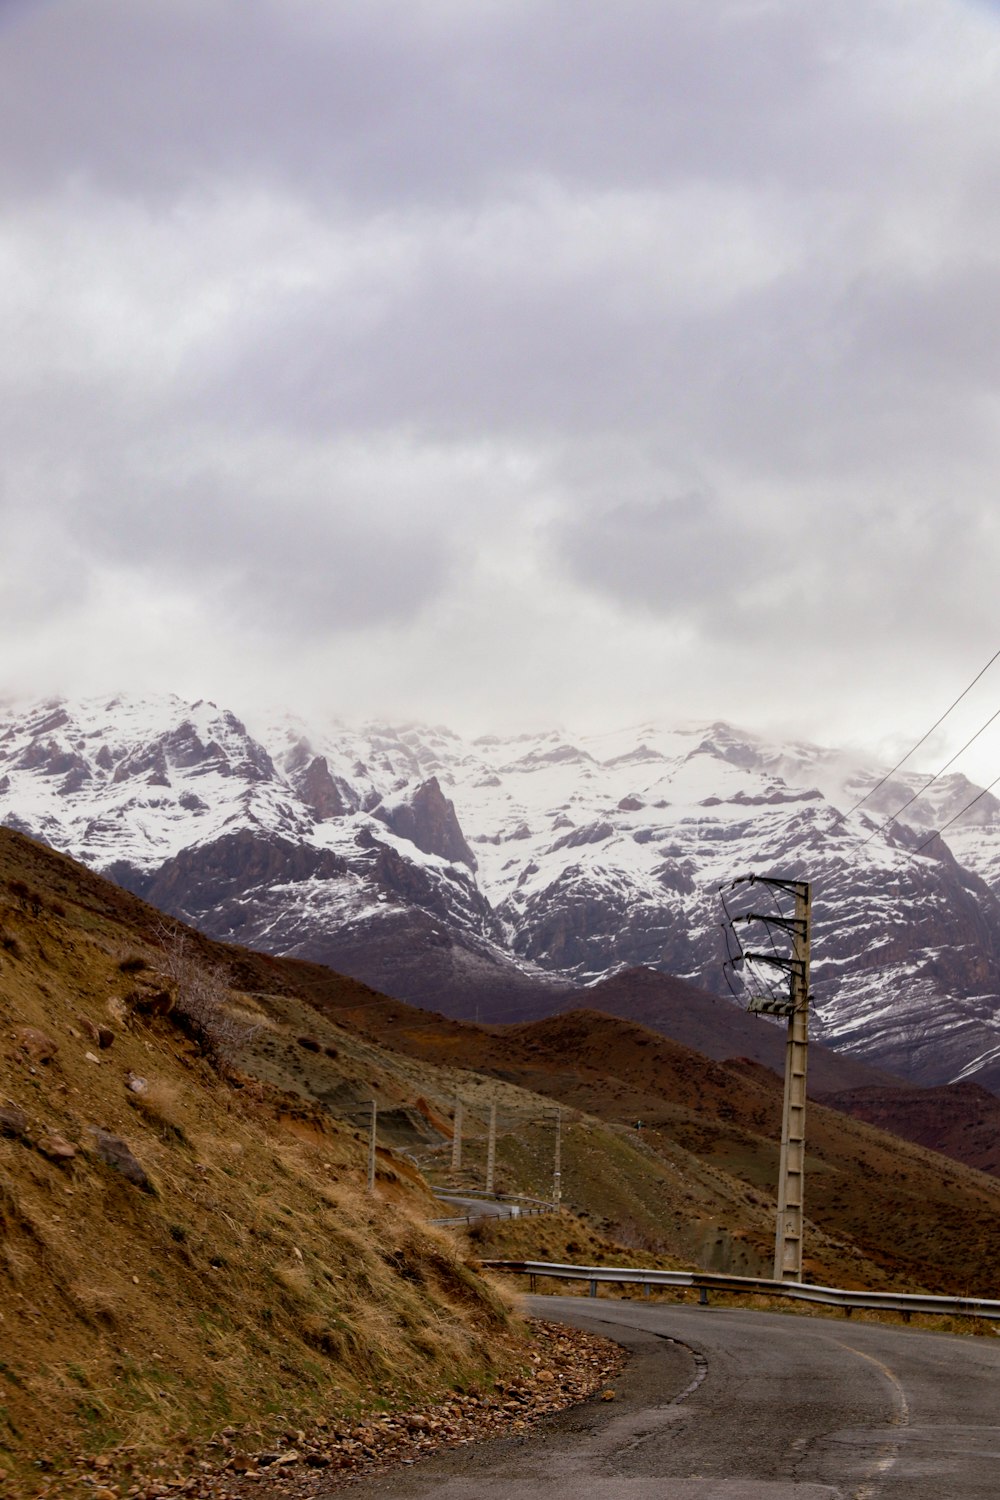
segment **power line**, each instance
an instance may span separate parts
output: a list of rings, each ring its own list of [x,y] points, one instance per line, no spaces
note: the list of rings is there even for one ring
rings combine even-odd
[[[988,786],[984,788],[939,829],[931,833],[913,852],[915,854],[919,853],[929,844],[949,827],[959,819],[1000,782],[999,774]]]
[[[991,667],[1000,657],[999,648],[986,664],[933,725],[926,732],[881,779],[874,784],[841,818],[845,819],[856,811],[877,792],[934,733]]]
[[[915,792],[861,843],[855,852],[855,859],[863,848],[887,828],[914,802],[949,769],[1000,715],[998,708],[958,751]],[[978,795],[972,802],[979,800]]]

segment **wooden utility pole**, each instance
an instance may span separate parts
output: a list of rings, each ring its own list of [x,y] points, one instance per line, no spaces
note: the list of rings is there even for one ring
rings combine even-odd
[[[496,1102],[495,1097],[491,1100],[490,1107],[485,1189],[488,1194],[492,1194],[494,1190],[494,1183],[496,1136]]]
[[[372,1098],[371,1105],[371,1111],[367,1184],[369,1193],[374,1193],[375,1185],[377,1117],[377,1102]]]
[[[792,966],[790,972],[790,995],[792,1007],[788,1020],[781,1148],[780,1156],[774,1268],[774,1279],[800,1282],[802,1278],[805,1157],[805,1130],[809,992],[811,894],[809,882],[796,882]]]
[[[463,1108],[461,1099],[456,1097],[454,1112],[454,1126],[451,1165],[452,1174],[458,1173],[461,1167],[462,1155],[462,1142]]]

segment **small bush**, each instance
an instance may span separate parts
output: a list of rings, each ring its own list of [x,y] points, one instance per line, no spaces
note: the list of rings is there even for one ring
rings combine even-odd
[[[230,1008],[229,975],[225,969],[202,961],[190,940],[182,931],[163,928],[163,967],[176,988],[176,996],[169,1014],[203,1049],[209,1056],[220,1062],[229,1060],[259,1031],[259,1025],[235,1015]]]
[[[166,1080],[152,1079],[141,1092],[132,1091],[128,1095],[129,1103],[155,1128],[165,1137],[186,1143],[183,1109],[180,1091],[174,1083]]]
[[[19,959],[23,957],[23,951],[17,937],[5,930],[0,929],[0,946],[14,958]]]
[[[147,968],[147,964],[145,959],[142,955],[136,954],[130,954],[122,958],[118,965],[119,970],[123,973],[129,974],[138,972]]]

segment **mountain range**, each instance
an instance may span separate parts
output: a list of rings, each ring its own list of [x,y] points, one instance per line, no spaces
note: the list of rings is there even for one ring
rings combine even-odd
[[[580,992],[613,998],[634,971],[629,1015],[642,1022],[680,980],[693,1019],[728,993],[724,894],[746,873],[812,881],[814,1036],[842,1053],[925,1086],[969,1080],[1000,1093],[1000,804],[988,793],[940,837],[932,836],[978,793],[961,775],[942,776],[892,819],[928,778],[884,771],[840,752],[797,742],[774,744],[723,723],[673,728],[647,723],[613,733],[571,738],[556,731],[465,739],[442,727],[369,725],[361,729],[276,712],[250,727],[228,709],[167,696],[10,705],[0,713],[0,822],[60,849],[213,937],[324,963],[406,1001],[472,1019],[518,1021],[580,1003]],[[730,911],[746,910],[748,886],[729,895]],[[828,1082],[829,1088],[863,1087],[861,1076]],[[760,1036],[781,1032],[764,1020],[751,1022]]]

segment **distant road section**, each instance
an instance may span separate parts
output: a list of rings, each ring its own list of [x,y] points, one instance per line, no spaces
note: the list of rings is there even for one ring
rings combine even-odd
[[[438,1456],[401,1473],[350,1487],[355,1500],[608,1500],[996,1500],[1000,1488],[1000,1338],[941,1335],[826,1318],[692,1306],[648,1306],[635,1302],[555,1297],[526,1298],[531,1313],[606,1334],[628,1346],[634,1358],[615,1386],[615,1400],[595,1400],[563,1413],[540,1436],[495,1441]]]
[[[451,1194],[435,1193],[438,1201],[453,1211],[455,1216],[470,1215],[474,1217],[520,1217],[530,1212],[537,1213],[540,1209],[535,1205],[522,1206],[518,1203],[498,1199],[456,1196]]]

